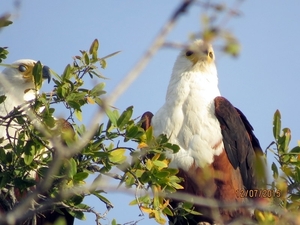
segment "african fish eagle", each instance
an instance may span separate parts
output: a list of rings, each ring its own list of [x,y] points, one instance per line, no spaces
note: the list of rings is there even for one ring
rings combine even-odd
[[[257,181],[255,173],[255,163],[256,153],[262,153],[259,142],[253,133],[252,127],[242,112],[231,104],[228,100],[221,96],[218,86],[218,78],[215,63],[215,56],[212,45],[201,40],[196,40],[180,53],[175,63],[168,87],[164,105],[158,111],[154,116],[151,112],[146,112],[142,117],[144,130],[152,126],[155,137],[163,133],[169,138],[169,142],[177,145],[181,148],[176,154],[166,153],[170,161],[170,167],[179,168],[179,176],[183,178],[182,185],[186,193],[204,197],[210,197],[223,202],[242,202],[247,200],[236,195],[238,190],[257,188]],[[195,224],[200,222],[217,223],[229,222],[240,216],[250,216],[248,209],[240,208],[232,210],[219,208],[220,219],[214,218],[212,209],[197,205],[195,211],[201,212],[202,216],[196,216],[194,221],[182,221],[169,217],[174,224]],[[177,208],[177,203],[173,200],[172,206]]]
[[[0,74],[0,95],[5,95],[6,97],[5,101],[0,104],[0,116],[4,118],[9,117],[10,114],[15,108],[30,102],[36,98],[39,90],[35,90],[34,78],[33,73],[33,69],[37,61],[29,59],[21,59],[9,65],[1,65],[6,67]],[[22,221],[17,221],[17,224],[23,225],[32,224],[41,225],[53,223],[60,217],[65,217],[66,223],[68,225],[73,225],[74,219],[64,208],[60,208],[62,213],[52,210],[46,211],[36,216],[36,218],[27,218]],[[8,123],[6,122],[0,125],[0,138],[4,138],[4,140],[0,145],[3,146],[9,143],[12,143],[12,149],[14,149],[14,144],[17,139],[19,131],[23,128],[16,122],[13,120]],[[1,203],[5,202],[5,196],[0,196],[0,214],[5,212],[11,210],[10,206]],[[42,75],[44,80],[48,80],[50,83],[51,75],[49,67],[43,65],[42,70]],[[20,202],[24,196],[24,193],[20,194],[17,187],[15,187],[15,197],[14,201]],[[66,120],[59,119],[55,122],[64,126],[70,126]],[[28,113],[25,106],[23,113]],[[1,166],[0,171],[5,172],[2,167]],[[31,121],[32,124],[35,121]],[[31,177],[32,173],[30,173]]]

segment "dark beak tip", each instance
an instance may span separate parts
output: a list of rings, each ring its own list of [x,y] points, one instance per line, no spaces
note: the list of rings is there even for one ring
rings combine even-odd
[[[50,83],[51,79],[51,75],[50,68],[47,66],[43,66],[42,72],[43,74],[43,78],[48,80],[48,83]]]

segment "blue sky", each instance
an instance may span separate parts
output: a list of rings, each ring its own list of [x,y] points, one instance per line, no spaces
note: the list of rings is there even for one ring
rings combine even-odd
[[[40,60],[58,73],[62,73],[66,65],[72,62],[72,56],[79,54],[79,50],[87,50],[92,42],[96,37],[100,42],[100,57],[116,51],[123,51],[109,60],[107,69],[100,71],[110,79],[106,81],[108,92],[112,90],[134,65],[150,44],[161,27],[181,0],[165,1],[144,0],[138,3],[133,1],[83,1],[61,0],[43,1],[33,0],[31,1],[22,1],[20,7],[16,8],[13,1],[1,1],[0,6],[0,15],[7,12],[12,13],[14,24],[5,29],[0,31],[0,46],[8,46],[10,54],[5,63],[10,63],[21,58],[29,58]],[[299,116],[300,52],[299,3],[295,1],[244,1],[240,8],[241,16],[231,19],[226,24],[224,28],[232,32],[240,41],[242,48],[239,58],[233,58],[216,51],[219,85],[222,95],[228,99],[237,107],[243,111],[255,129],[255,133],[261,143],[264,150],[272,140],[272,117],[276,109],[281,110],[283,125],[292,129],[292,146],[296,145],[300,137]],[[159,51],[139,77],[119,99],[114,105],[122,111],[130,105],[134,106],[134,117],[140,116],[144,112],[148,110],[156,112],[163,103],[173,64],[178,53],[178,49],[163,48]],[[200,17],[204,10],[198,6],[193,6],[188,12],[181,17],[176,27],[166,40],[186,43],[190,34],[201,30]],[[104,224],[109,224],[114,217],[120,224],[141,219],[139,209],[127,205],[134,197],[115,193],[108,196],[116,207],[110,211]],[[87,204],[93,205],[97,211],[103,212],[102,204],[95,199],[87,198]],[[89,123],[90,113],[97,109],[96,105],[92,105],[84,111],[85,123]],[[87,214],[87,221],[83,222],[77,220],[75,224],[94,224],[94,216]],[[145,217],[139,224],[154,224]],[[228,6],[232,5],[235,1],[223,1]],[[50,90],[52,84],[45,86],[45,90]],[[87,85],[96,85],[90,81]]]

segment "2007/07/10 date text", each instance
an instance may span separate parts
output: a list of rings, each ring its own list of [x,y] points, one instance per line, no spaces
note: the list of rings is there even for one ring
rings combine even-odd
[[[280,190],[268,189],[251,189],[247,190],[243,189],[237,189],[236,192],[236,196],[239,198],[271,198],[275,197],[276,198],[280,198],[281,196],[281,192]]]

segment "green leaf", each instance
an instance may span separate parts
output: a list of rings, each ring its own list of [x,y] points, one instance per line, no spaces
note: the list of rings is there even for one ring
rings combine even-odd
[[[168,168],[167,170],[170,174],[170,176],[175,175],[179,172],[179,170],[174,168]]]
[[[13,23],[10,19],[9,21],[10,15],[11,14],[5,14],[1,16],[0,19],[0,28],[8,26]]]
[[[164,147],[172,150],[174,152],[172,153],[177,153],[180,149],[180,147],[178,145],[169,143],[167,143],[163,145]]]
[[[106,61],[104,59],[100,59],[99,62],[102,69],[105,69],[107,65]]]
[[[171,174],[167,171],[159,171],[155,173],[154,172],[154,176],[160,178],[166,178]]]
[[[105,86],[105,82],[104,84],[103,82],[98,84],[89,92],[90,96],[95,96],[95,97],[105,93],[107,92],[103,91],[103,90]]]
[[[88,55],[85,51],[83,54],[83,57],[86,65],[89,65],[90,64],[90,60]]]
[[[69,210],[68,212],[74,217],[80,220],[86,220],[86,218],[83,212],[75,211],[73,211]]]
[[[146,142],[149,143],[150,143],[153,138],[153,129],[151,125],[147,130],[146,133]]]
[[[117,121],[117,127],[121,129],[127,124],[131,117],[133,113],[133,106],[131,106],[127,108],[121,115]]]
[[[69,161],[70,165],[69,171],[69,175],[71,178],[75,176],[77,172],[77,166],[76,162],[72,157]]]
[[[76,174],[75,174],[73,178],[75,181],[82,181],[88,177],[90,175],[86,172],[80,172]]]
[[[276,179],[278,178],[278,169],[275,163],[273,161],[271,168],[273,172],[273,176],[275,180]]]
[[[113,219],[111,225],[117,225],[117,223],[115,219]]]
[[[75,109],[74,113],[76,117],[79,121],[82,121],[82,114],[81,110]]]
[[[126,156],[124,155],[126,151],[125,149],[118,149],[116,150],[112,150],[114,151],[110,152],[109,159],[112,163],[121,163],[125,161],[126,160]]]
[[[113,208],[113,205],[112,204],[108,199],[101,195],[97,192],[96,191],[91,193],[95,196],[101,201],[108,205],[112,208]]]
[[[137,126],[133,125],[132,126],[125,128],[127,129],[126,132],[126,138],[138,138],[136,137],[139,132],[139,128]]]
[[[153,164],[161,168],[165,168],[169,166],[168,165],[167,163],[163,161],[156,160],[152,162],[154,163]]]
[[[158,144],[164,144],[168,142],[168,139],[166,135],[164,134],[162,134],[158,136],[156,140]]]
[[[190,214],[195,215],[202,215],[202,213],[192,210],[188,209],[185,210]]]
[[[1,95],[0,98],[0,104],[4,102],[5,101],[7,97],[5,95]]]
[[[99,43],[97,39],[95,39],[92,44],[89,50],[89,52],[92,56],[92,59],[96,61],[97,59],[97,52],[99,47]]]
[[[235,57],[239,55],[240,51],[240,45],[236,40],[234,41],[230,41],[227,43],[226,44],[223,50],[227,53],[230,54],[230,55]]]
[[[54,225],[67,225],[66,221],[64,217],[60,217],[56,220],[55,221]]]
[[[30,165],[32,162],[36,153],[35,143],[32,141],[28,141],[25,146],[24,148],[24,152],[25,156],[24,157],[24,161],[26,165]]]
[[[276,110],[275,114],[274,112],[273,123],[273,135],[276,141],[277,140],[278,140],[280,136],[281,124],[281,118],[280,111],[278,110]]]
[[[41,88],[43,81],[42,69],[42,65],[40,61],[39,61],[34,65],[32,73],[34,78],[34,83],[37,90],[39,90]]]
[[[291,153],[300,153],[300,146],[297,146],[293,148],[290,152]]]
[[[288,128],[284,128],[283,131],[285,137],[283,145],[284,152],[285,151],[286,153],[289,148],[289,144],[291,140],[291,130]]]
[[[117,127],[117,121],[119,117],[118,117],[116,112],[114,112],[118,110],[111,111],[110,108],[109,110],[107,107],[105,111],[112,124],[116,127]]]
[[[6,59],[9,52],[6,50],[8,48],[4,47],[0,47],[0,63],[4,60],[2,59]]]
[[[188,202],[183,202],[182,207],[182,208],[187,209],[191,209],[193,207],[193,203],[186,201]]]
[[[146,196],[142,196],[136,199],[132,200],[129,204],[130,205],[135,205],[139,203],[148,204],[152,203],[151,202],[151,199],[149,195],[144,195]]]
[[[76,101],[71,100],[67,100],[68,105],[72,108],[79,110],[80,110],[81,105]]]
[[[174,216],[174,215],[172,211],[169,207],[167,207],[163,209],[163,213],[169,216]]]
[[[76,208],[83,209],[87,210],[91,208],[91,207],[85,204],[81,203],[79,204],[78,205],[77,203]],[[83,200],[83,199],[82,198],[82,200]],[[81,202],[82,202],[82,201],[81,200]]]
[[[62,75],[62,80],[69,80],[70,79],[72,75],[71,70],[72,72],[72,68],[70,64],[68,64],[65,69]]]

